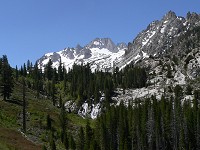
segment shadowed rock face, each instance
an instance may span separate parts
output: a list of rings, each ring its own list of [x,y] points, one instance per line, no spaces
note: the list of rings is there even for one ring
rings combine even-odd
[[[186,18],[186,20],[189,22],[187,23],[194,24],[198,22],[199,22],[200,18],[200,15],[196,14],[198,13],[192,13],[192,14],[189,12],[188,11]]]
[[[39,62],[39,66],[43,64],[40,64],[47,59],[51,59],[52,63],[56,62],[60,60],[60,55],[58,53],[54,52],[55,53],[52,53],[47,56],[48,55],[44,55],[39,59],[38,64]]]
[[[67,48],[66,50],[62,51],[62,54],[70,59],[74,59],[74,49]]]
[[[81,52],[79,53],[85,56],[84,57],[83,59],[87,59],[91,57],[91,50],[87,48],[83,48]]]
[[[104,49],[103,48],[110,50],[109,51],[116,53],[114,52],[118,52],[118,48],[113,42],[110,38],[96,38],[96,39],[90,42],[86,47],[91,48],[89,49],[94,48]]]

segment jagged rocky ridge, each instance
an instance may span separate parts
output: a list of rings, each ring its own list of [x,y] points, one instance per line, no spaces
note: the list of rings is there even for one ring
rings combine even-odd
[[[181,49],[177,48],[177,44],[180,40],[181,35],[183,38],[184,36],[187,32],[195,27],[200,25],[200,15],[199,15],[195,13],[188,13],[186,17],[186,18],[178,16],[173,12],[169,11],[160,21],[156,20],[149,24],[146,29],[139,33],[135,39],[134,38],[133,42],[128,44],[128,50],[127,50],[122,62],[118,63],[119,64],[115,65],[122,69],[123,67],[132,62],[136,62],[141,59],[151,56],[158,56],[156,57],[164,56],[169,53],[169,49],[173,49],[172,53],[170,54],[179,55],[185,51],[187,49]]]
[[[188,13],[186,17],[176,16],[175,12],[170,11],[159,21],[154,21],[148,25],[146,29],[139,33],[137,37],[132,41],[134,42],[128,44],[128,49],[122,44],[123,53],[118,59],[118,61],[114,61],[114,66],[118,67],[122,70],[127,64],[132,64],[140,66],[147,68],[148,78],[148,86],[143,88],[137,89],[126,89],[124,94],[121,88],[115,90],[117,96],[112,97],[115,105],[119,105],[122,100],[126,105],[130,102],[137,98],[149,97],[154,94],[159,100],[164,94],[169,97],[174,94],[172,89],[177,85],[181,85],[184,91],[183,101],[187,99],[193,100],[193,94],[187,94],[187,89],[186,88],[189,84],[192,88],[197,89],[200,87],[197,81],[200,73],[200,15],[193,13]],[[101,111],[101,103],[94,105],[93,103],[90,107],[86,101],[78,111],[78,114],[84,117],[87,116],[87,117],[96,118]],[[102,49],[100,42],[97,45],[96,40],[84,47],[85,49],[95,48]],[[67,108],[75,108],[75,102],[65,104]],[[118,53],[117,49],[111,46],[109,46],[113,54]],[[112,64],[111,67],[106,69],[112,71]],[[103,94],[100,102],[104,100]],[[79,48],[81,53],[82,48]]]
[[[96,38],[88,44],[86,46],[82,47],[78,45],[74,48],[65,48],[65,49],[58,52],[49,53],[44,55],[43,57],[38,60],[39,68],[43,69],[46,64],[48,63],[49,59],[51,59],[53,63],[53,67],[58,67],[61,58],[62,63],[63,63],[67,70],[70,68],[72,68],[73,64],[81,64],[85,65],[85,64],[89,63],[92,70],[93,71],[97,70],[101,70],[105,71],[109,70],[113,67],[113,63],[121,62],[120,61],[121,59],[124,54],[126,49],[127,49],[127,45],[124,43],[120,43],[116,45],[113,42],[110,38]]]

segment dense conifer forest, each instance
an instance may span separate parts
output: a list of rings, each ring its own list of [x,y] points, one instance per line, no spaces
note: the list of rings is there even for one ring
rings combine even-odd
[[[45,131],[44,136],[43,149],[56,149],[101,150],[115,149],[126,150],[130,149],[134,150],[175,149],[200,149],[200,111],[199,107],[200,91],[196,90],[192,91],[191,87],[187,87],[187,93],[195,92],[193,101],[181,101],[183,95],[183,91],[182,87],[178,85],[173,88],[174,96],[167,97],[164,93],[160,101],[155,97],[138,99],[129,102],[128,107],[122,103],[118,106],[110,105],[112,101],[112,97],[116,88],[120,88],[124,90],[130,88],[139,88],[147,86],[147,73],[148,69],[132,65],[127,66],[122,70],[115,68],[112,73],[99,71],[91,72],[89,64],[85,65],[78,65],[74,64],[70,70],[66,70],[60,60],[60,64],[58,69],[52,68],[52,62],[50,59],[44,70],[39,69],[37,62],[34,65],[29,61],[20,68],[16,67],[15,69],[11,68],[6,55],[0,57],[0,87],[1,99],[6,102],[13,101],[12,93],[16,86],[23,87],[22,93],[17,93],[22,95],[23,116],[22,118],[23,122],[19,125],[25,135],[29,127],[26,123],[27,119],[27,106],[31,104],[27,98],[26,91],[30,90],[34,92],[35,99],[46,101],[50,102],[57,115],[52,115],[52,112],[46,113],[41,124],[41,128]],[[68,116],[72,115],[70,111],[66,111],[64,104],[67,100],[74,100],[79,107],[84,101],[98,103],[104,93],[105,99],[103,102],[104,110],[96,120],[92,121],[86,118],[86,125],[77,125],[73,126]],[[2,119],[2,112],[0,116]]]

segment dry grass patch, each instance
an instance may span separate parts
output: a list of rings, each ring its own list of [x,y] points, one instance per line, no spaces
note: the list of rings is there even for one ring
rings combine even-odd
[[[23,136],[22,135],[22,134],[16,131],[11,129],[1,128],[0,129],[0,142],[3,143],[9,147],[9,149],[13,149],[26,150],[38,150],[42,149],[40,145],[37,145],[28,140]]]

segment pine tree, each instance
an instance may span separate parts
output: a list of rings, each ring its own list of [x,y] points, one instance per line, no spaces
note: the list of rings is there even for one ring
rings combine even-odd
[[[108,146],[108,140],[106,127],[104,118],[100,123],[99,128],[100,136],[98,137],[99,139],[100,148],[103,150],[106,150]]]
[[[61,95],[60,93],[59,102],[59,107],[62,108],[62,104],[63,104]]]
[[[199,150],[200,148],[200,110],[198,107],[197,118],[197,123],[196,136],[196,143],[197,141],[196,145]]]
[[[48,113],[46,121],[47,123],[46,128],[47,130],[51,130],[52,128],[52,119],[51,119],[49,114]]]
[[[71,150],[75,150],[76,148],[76,144],[72,135],[69,135],[69,149]]]
[[[66,122],[67,124],[66,119],[66,113],[65,108],[63,103],[61,106],[61,107],[59,119],[61,128],[61,140],[64,144],[64,138],[66,141],[65,137],[66,139],[65,135],[66,137]]]
[[[46,146],[44,144],[42,147],[42,150],[47,150]]]
[[[51,92],[52,101],[54,106],[56,105],[56,94],[55,96],[56,92],[55,82],[54,77],[51,85],[51,90],[52,94]]]
[[[94,95],[95,103],[98,103],[99,101],[100,96],[98,83],[95,84],[95,88]]]
[[[26,64],[24,62],[23,69],[23,76],[26,77],[27,75],[27,71]]]
[[[90,126],[89,122],[88,120],[85,128],[85,145],[84,150],[86,150],[90,149],[90,145],[92,140],[93,132],[91,127]]]
[[[31,63],[29,59],[27,62],[27,71],[30,72],[32,65],[31,67]]]
[[[64,92],[66,95],[67,83],[67,75],[66,70],[63,66],[63,77],[64,75],[63,79],[64,77],[63,81],[64,80],[63,82],[64,86],[63,84],[64,88]]]
[[[50,138],[50,146],[51,150],[56,150],[56,146],[53,133],[52,131]]]
[[[64,134],[64,139],[63,143],[65,147],[66,150],[69,148],[69,143],[67,135],[67,133]]]
[[[1,76],[2,64],[3,62],[1,56],[0,58],[0,74]]]
[[[172,74],[171,67],[170,65],[167,65],[167,76],[168,78],[172,78]]]
[[[19,73],[17,65],[16,64],[15,73],[15,77],[18,82],[19,74]]]
[[[33,83],[33,88],[36,90],[37,94],[36,93],[37,97],[38,98],[39,98],[40,88],[39,83],[41,79],[40,72],[38,68],[38,63],[36,62],[34,66],[33,75],[32,73]]]
[[[186,88],[186,94],[188,95],[192,95],[192,87],[188,84]]]
[[[46,66],[45,67],[45,77],[49,80],[51,80],[53,77],[53,71],[52,64],[53,64],[51,60],[50,58]]]
[[[4,100],[10,99],[8,98],[10,97],[13,90],[13,85],[12,70],[8,62],[7,56],[5,55],[3,55],[2,61],[1,65],[2,63],[1,70],[0,86],[0,90],[1,94],[2,95]]]
[[[58,72],[58,80],[61,81],[63,80],[63,71],[61,57],[59,61]]]
[[[77,145],[76,143],[77,147],[76,145],[77,150],[84,150],[85,141],[85,137],[83,127],[80,127],[78,134]]]

